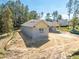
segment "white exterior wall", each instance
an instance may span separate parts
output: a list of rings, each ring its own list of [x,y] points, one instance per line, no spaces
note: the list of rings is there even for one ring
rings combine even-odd
[[[44,27],[44,32],[41,33],[39,30],[39,28],[34,28],[32,34],[33,36],[31,37],[36,38],[47,37],[48,37],[48,35],[49,29],[45,29]]]
[[[26,35],[30,37],[32,37],[32,28],[28,27],[21,27],[21,31]]]

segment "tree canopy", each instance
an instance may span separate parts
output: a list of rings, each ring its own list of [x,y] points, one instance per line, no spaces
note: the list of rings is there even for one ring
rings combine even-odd
[[[13,0],[8,0],[5,4],[0,4],[0,33],[8,31],[9,32],[9,28],[11,29],[11,25],[15,29],[16,27],[20,27],[22,23],[23,23],[29,20],[31,20],[31,19],[36,19],[38,15],[37,11],[34,10],[33,11],[29,11],[29,7],[27,5],[25,5],[23,3],[22,4],[20,0],[13,1]],[[4,28],[8,30],[3,30]],[[9,25],[8,23],[10,23]],[[7,27],[5,27],[6,25]],[[8,28],[8,27],[10,27]],[[8,29],[7,28],[8,28]]]

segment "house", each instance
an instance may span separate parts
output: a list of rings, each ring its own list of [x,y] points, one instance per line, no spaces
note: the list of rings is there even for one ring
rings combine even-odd
[[[73,25],[72,21],[69,21],[69,26],[73,26]]]
[[[58,21],[61,27],[62,26],[68,26],[69,24],[70,23],[66,20],[60,19],[62,20],[58,20]]]
[[[33,39],[36,39],[37,41],[37,38],[41,38],[44,37],[42,38],[46,37],[44,38],[48,37],[49,28],[47,23],[44,22],[44,20],[31,20],[27,22],[23,24],[22,23],[21,30],[22,32],[29,37]]]
[[[58,31],[59,23],[56,21],[51,21],[53,22],[48,21],[44,21],[48,24],[49,28],[49,32],[57,32]]]

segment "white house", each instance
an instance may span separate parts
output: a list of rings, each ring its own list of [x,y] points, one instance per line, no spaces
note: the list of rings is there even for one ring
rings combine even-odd
[[[33,39],[35,39],[45,37],[45,38],[48,37],[49,28],[47,23],[44,22],[44,20],[31,20],[27,22],[23,24],[22,23],[21,30],[22,32],[29,37]]]

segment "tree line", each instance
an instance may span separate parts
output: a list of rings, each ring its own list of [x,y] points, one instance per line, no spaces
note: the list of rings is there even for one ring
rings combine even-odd
[[[54,10],[52,14],[48,13],[46,15],[46,20],[48,21],[52,21],[54,20],[57,21],[62,19],[62,15],[58,13],[57,9],[55,12]],[[53,19],[53,20],[51,18],[50,17],[54,18]]]
[[[26,5],[23,4],[23,2],[22,4],[20,0],[12,1],[14,0],[10,0],[8,1],[4,4],[2,4],[4,3],[0,4],[0,34],[5,33],[11,32],[12,31],[21,26],[21,24],[32,19],[35,19],[43,17],[44,13],[42,11],[39,16],[38,12],[37,14],[37,10],[36,12],[35,10],[29,11],[29,7]],[[73,15],[73,19],[71,20],[73,24],[73,28],[75,28],[76,25],[79,24],[79,19],[78,21],[79,17],[78,18],[79,14],[79,1],[77,0],[69,0],[66,6],[67,6],[68,13],[69,19],[70,21],[70,17],[72,13]],[[47,21],[51,21],[53,20],[49,17],[52,17],[54,21],[55,19],[57,21],[62,19],[62,15],[57,12],[59,11],[54,11],[54,12],[50,14],[51,13],[47,13],[45,18]]]
[[[44,14],[42,11],[40,14],[36,13],[38,12],[34,10],[30,11],[29,12],[29,8],[26,4],[25,6],[23,3],[22,4],[20,0],[16,0],[16,1],[9,0],[9,1],[6,2],[8,3],[2,4],[4,3],[0,4],[0,34],[5,33],[11,32],[12,31],[21,26],[21,24],[32,19],[35,19],[43,17],[43,13]],[[61,19],[62,17],[62,16],[58,14],[58,11],[54,11],[52,14],[52,18],[53,16],[54,20]],[[47,13],[46,16],[46,20],[48,21],[52,21],[52,19],[50,19],[50,13]]]
[[[37,12],[35,10],[29,11],[29,9],[27,5],[22,4],[20,0],[13,1],[9,0],[10,1],[6,1],[8,2],[4,4],[0,4],[0,34],[5,33],[6,33],[10,32],[16,28],[21,26],[21,24],[31,19],[36,19],[38,16]]]
[[[67,6],[68,13],[69,19],[69,21],[72,14],[73,16],[72,15],[73,18],[71,20],[73,28],[74,29],[76,25],[79,25],[79,0],[69,0],[66,6]]]

